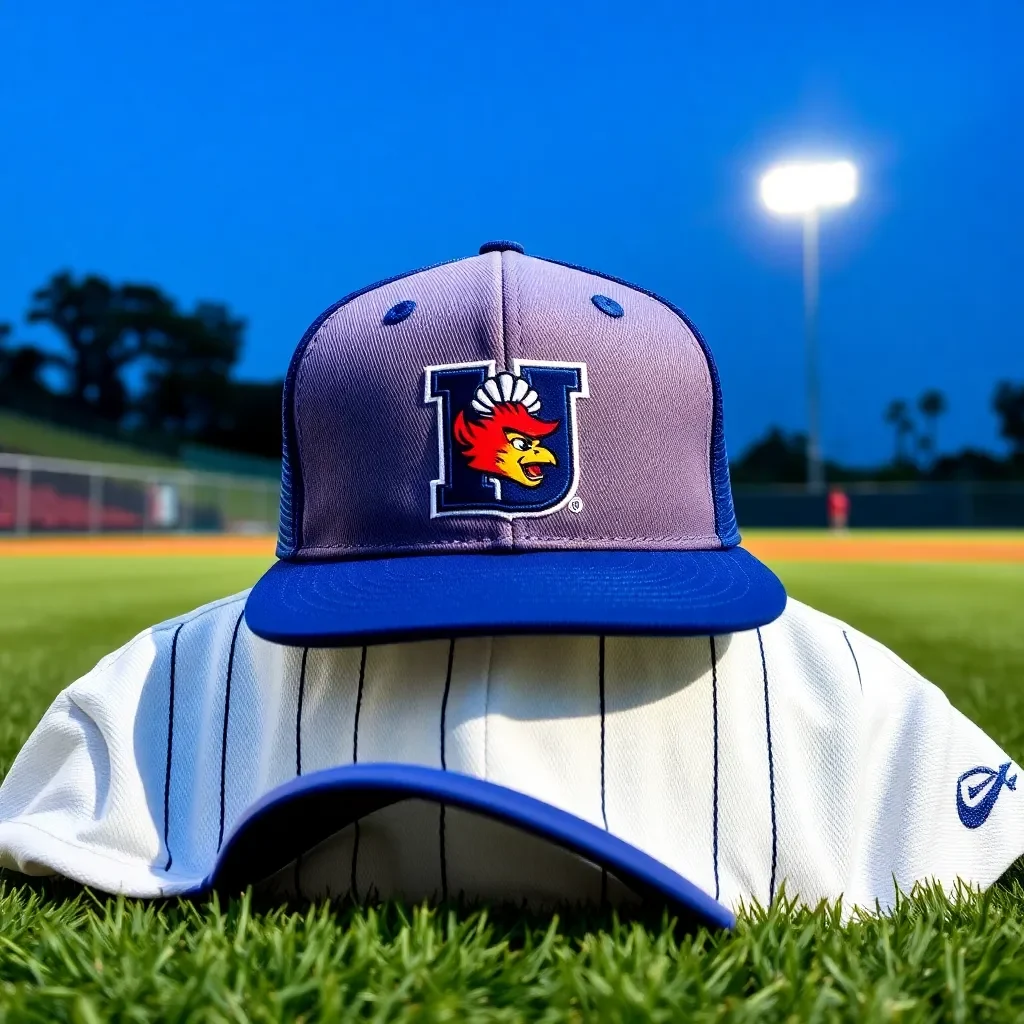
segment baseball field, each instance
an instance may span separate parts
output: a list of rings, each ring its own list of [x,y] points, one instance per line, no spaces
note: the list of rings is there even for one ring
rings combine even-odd
[[[67,882],[32,882],[0,874],[0,1020],[173,1020],[218,1021],[337,1020],[565,1021],[1024,1020],[1024,871],[1013,870],[986,895],[964,891],[954,900],[927,888],[908,894],[892,915],[843,921],[835,904],[795,911],[782,897],[770,908],[750,907],[731,934],[680,934],[666,921],[621,925],[610,915],[525,918],[510,909],[318,906],[311,908],[255,907],[245,898],[230,902],[152,904],[85,893]],[[778,570],[791,594],[847,621],[890,646],[942,689],[1019,762],[1024,760],[1024,534],[761,534],[747,537],[748,546]],[[0,541],[0,776],[56,692],[144,626],[250,585],[273,556],[267,538]]]

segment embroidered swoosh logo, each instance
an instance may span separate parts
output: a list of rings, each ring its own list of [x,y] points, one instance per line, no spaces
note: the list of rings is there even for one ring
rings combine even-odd
[[[1008,776],[1011,761],[1000,765],[998,770],[983,766],[977,766],[963,773],[957,781],[957,789],[956,798],[958,815],[962,824],[969,829],[979,828],[988,818],[1004,786],[1013,792],[1016,788],[1017,775]]]

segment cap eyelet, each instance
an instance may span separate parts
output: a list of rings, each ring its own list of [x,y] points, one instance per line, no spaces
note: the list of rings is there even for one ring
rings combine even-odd
[[[623,307],[615,300],[607,296],[599,294],[592,295],[591,301],[598,309],[607,315],[614,318],[619,318],[623,316],[624,312]]]
[[[385,313],[382,319],[382,324],[389,326],[397,324],[403,321],[409,317],[416,307],[416,302],[412,300],[403,300],[392,307]]]

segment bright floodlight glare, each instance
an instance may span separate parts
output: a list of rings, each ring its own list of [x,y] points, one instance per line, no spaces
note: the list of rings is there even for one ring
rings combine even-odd
[[[780,165],[769,170],[761,179],[761,198],[768,209],[777,214],[804,214],[822,208],[846,205],[857,196],[857,170],[848,160],[829,163],[795,163]]]

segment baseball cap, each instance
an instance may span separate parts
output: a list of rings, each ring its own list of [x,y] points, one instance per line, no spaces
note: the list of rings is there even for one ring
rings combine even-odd
[[[708,346],[688,318],[669,302],[624,281],[528,254],[515,242],[483,244],[479,255],[402,275],[354,292],[325,311],[306,331],[291,361],[284,387],[281,515],[276,562],[253,589],[246,606],[246,623],[257,635],[279,643],[326,647],[435,637],[527,633],[630,635],[721,634],[763,626],[781,614],[787,597],[777,576],[742,548],[731,497],[719,375]]]

